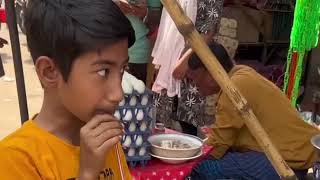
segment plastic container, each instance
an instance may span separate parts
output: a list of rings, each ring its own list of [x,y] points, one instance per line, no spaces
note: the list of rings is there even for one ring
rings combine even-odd
[[[120,106],[118,108],[116,112],[117,115],[124,125],[125,134],[122,140],[122,144],[128,165],[131,167],[135,167],[139,164],[142,166],[146,165],[151,158],[149,154],[150,150],[150,143],[147,141],[152,132],[154,122],[153,115],[153,93],[147,89],[142,95],[135,91],[131,94],[126,94],[124,98],[124,103]]]

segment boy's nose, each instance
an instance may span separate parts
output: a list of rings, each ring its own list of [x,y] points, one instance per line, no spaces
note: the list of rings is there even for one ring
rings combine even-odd
[[[124,95],[123,90],[121,85],[121,81],[120,77],[119,79],[117,78],[116,82],[115,82],[109,86],[111,87],[109,93],[109,101],[118,105],[123,98]]]

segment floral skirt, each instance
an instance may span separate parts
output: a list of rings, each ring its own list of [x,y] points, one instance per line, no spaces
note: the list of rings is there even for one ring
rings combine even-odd
[[[174,121],[182,121],[194,125],[195,127],[199,127],[213,123],[213,116],[206,113],[206,103],[205,98],[201,97],[199,93],[198,88],[191,83],[188,79],[183,79],[181,86],[181,98],[175,97],[168,97],[165,89],[159,94],[155,94],[154,103],[156,110],[156,120],[165,124],[166,127],[173,128]]]

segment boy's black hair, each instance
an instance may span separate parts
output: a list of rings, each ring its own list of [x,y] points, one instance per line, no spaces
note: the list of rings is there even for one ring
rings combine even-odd
[[[128,38],[129,46],[133,45],[135,38],[134,31],[129,21],[116,4],[111,0],[29,0],[25,15],[25,22],[27,41],[29,50],[34,61],[41,56],[47,56],[53,59],[60,70],[66,82],[75,59],[84,53],[92,51],[99,51],[103,48],[124,39]]]
[[[211,42],[209,45],[209,49],[214,53],[218,60],[225,70],[227,72],[228,72],[232,69],[234,65],[226,50],[222,45],[215,42]],[[201,67],[204,67],[204,65],[197,55],[194,52],[188,62],[188,65],[191,70],[195,70]]]

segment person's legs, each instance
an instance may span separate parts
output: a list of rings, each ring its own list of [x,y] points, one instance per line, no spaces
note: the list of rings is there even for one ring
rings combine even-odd
[[[264,153],[257,152],[253,151],[243,153],[233,152],[229,152],[222,158],[218,160],[208,159],[202,162],[192,170],[190,176],[192,180],[203,180],[226,179],[242,179],[249,180],[253,179],[266,180],[275,180],[280,179],[273,167],[267,158]]]
[[[141,80],[145,83],[146,83],[147,75],[147,64],[145,63],[143,64],[129,63],[129,73],[136,77],[137,79]]]
[[[4,76],[5,74],[2,60],[1,55],[0,57],[0,77]]]
[[[308,170],[293,170],[298,179],[299,180],[304,180],[305,179],[308,172]]]
[[[173,119],[172,119],[174,112],[173,114],[174,108],[174,97],[169,97],[167,96],[167,92],[166,90],[162,90],[161,94],[155,93],[154,92],[153,101],[156,113],[156,121],[162,123],[168,128],[172,128],[173,124]]]
[[[206,124],[207,117],[205,113],[205,102],[203,98],[200,94],[198,90],[188,79],[184,79],[181,83],[181,95],[178,99],[177,108],[177,113],[176,119],[181,125],[182,129],[184,133],[191,134],[197,136],[197,127],[200,127]]]

